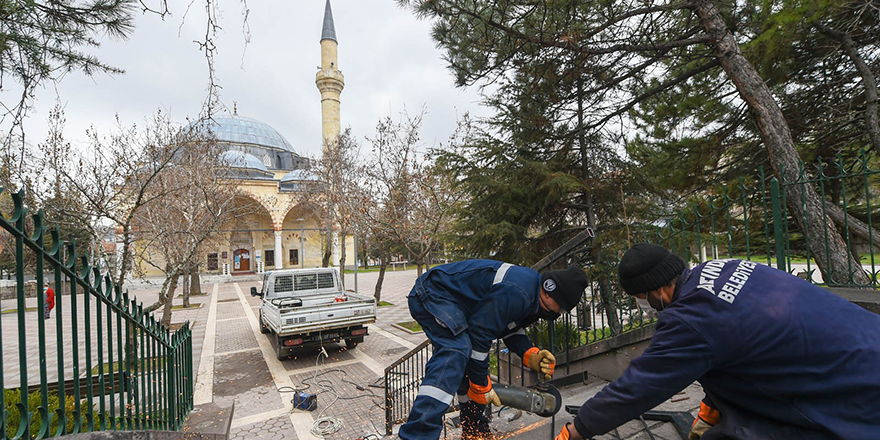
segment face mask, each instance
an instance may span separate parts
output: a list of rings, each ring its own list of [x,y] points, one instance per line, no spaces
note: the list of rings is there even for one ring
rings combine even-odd
[[[664,310],[665,306],[663,302],[663,300],[662,295],[659,295],[659,299],[656,298],[650,295],[647,295],[647,301],[650,305],[654,309],[659,312]]]
[[[648,299],[636,298],[636,303],[637,301],[638,306],[642,311],[646,311],[653,310],[653,309],[647,300]]]
[[[539,307],[537,314],[538,318],[543,319],[548,321],[552,321],[560,317],[561,313],[555,312],[550,311],[543,308],[544,307]]]

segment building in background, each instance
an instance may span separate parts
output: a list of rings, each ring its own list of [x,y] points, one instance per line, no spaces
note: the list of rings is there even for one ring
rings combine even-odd
[[[308,159],[300,155],[278,130],[258,120],[238,115],[237,105],[232,114],[219,115],[204,125],[210,131],[222,150],[221,158],[229,167],[229,177],[239,185],[241,199],[235,202],[247,205],[249,214],[218,232],[210,241],[202,261],[201,271],[205,273],[231,275],[248,274],[283,268],[321,266],[325,243],[324,234],[334,234],[332,264],[338,265],[340,249],[336,231],[322,229],[321,222],[303,201],[301,192],[313,187],[318,178],[308,171]],[[316,75],[316,83],[321,95],[322,129],[322,151],[340,135],[340,97],[344,84],[344,77],[338,66],[336,33],[329,0],[327,0],[320,43],[321,51],[321,66]],[[346,261],[354,264],[354,246],[352,237],[346,237]],[[159,275],[158,271],[142,264],[141,268],[149,275]]]

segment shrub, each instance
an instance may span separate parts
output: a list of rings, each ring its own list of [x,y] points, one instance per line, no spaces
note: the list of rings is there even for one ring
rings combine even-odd
[[[7,428],[7,436],[11,438],[18,432],[20,421],[20,414],[17,405],[20,401],[20,389],[4,389],[6,410],[8,411]],[[42,417],[38,410],[42,403],[40,390],[29,393],[27,405],[29,412],[33,413],[33,419],[30,425],[30,437],[35,439],[42,424]],[[59,399],[57,393],[50,393],[48,396],[48,412],[52,414],[49,434],[54,434],[58,427],[58,419],[55,413],[59,406]],[[67,426],[68,433],[72,430],[74,425],[74,421],[70,417],[75,408],[75,399],[71,396],[66,396],[65,401],[65,413],[68,417]]]

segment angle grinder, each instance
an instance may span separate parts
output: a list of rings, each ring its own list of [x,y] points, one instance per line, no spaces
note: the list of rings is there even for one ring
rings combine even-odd
[[[493,384],[493,389],[498,396],[502,404],[511,408],[518,409],[532,413],[542,417],[550,417],[556,414],[562,408],[562,399],[561,395],[556,387],[546,382],[541,382],[533,388],[525,388],[504,384]]]

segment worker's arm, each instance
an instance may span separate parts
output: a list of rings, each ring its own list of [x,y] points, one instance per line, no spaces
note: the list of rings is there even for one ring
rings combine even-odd
[[[518,331],[504,338],[503,341],[507,348],[521,358],[524,358],[526,352],[534,346],[534,345],[527,335],[524,329],[519,329]]]
[[[680,391],[718,364],[714,349],[702,335],[676,315],[661,316],[650,345],[642,355],[633,360],[620,378],[607,386],[595,396],[582,405],[574,422],[577,432],[585,438],[605,433],[641,415]]]
[[[498,337],[507,327],[508,323],[520,319],[529,313],[530,304],[524,291],[517,286],[504,283],[495,286],[493,290],[472,314],[469,321],[468,334],[471,340],[472,350],[466,369],[469,379],[474,383],[482,386],[488,383],[489,352],[492,341]]]

